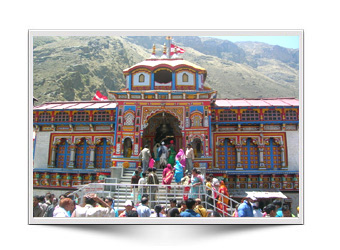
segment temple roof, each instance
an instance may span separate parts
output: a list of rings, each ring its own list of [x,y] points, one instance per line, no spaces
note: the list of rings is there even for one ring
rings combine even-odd
[[[264,107],[283,106],[287,106],[285,107],[292,106],[299,106],[299,100],[292,98],[273,98],[271,99],[226,99],[220,100],[222,99],[217,99],[215,103],[217,107]]]
[[[69,101],[65,102],[50,102],[39,105],[34,107],[34,110],[66,110],[87,109],[115,109],[117,104],[111,101]]]
[[[127,73],[135,69],[140,68],[147,68],[151,70],[153,70],[161,66],[165,66],[168,67],[173,70],[183,67],[187,67],[192,68],[199,71],[204,71],[205,74],[206,72],[207,71],[203,68],[186,60],[180,58],[178,59],[147,59],[128,68],[124,70],[123,69],[123,73]]]

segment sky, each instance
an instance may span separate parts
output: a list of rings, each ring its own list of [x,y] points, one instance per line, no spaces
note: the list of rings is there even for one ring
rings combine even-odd
[[[299,47],[299,36],[210,36],[208,37],[212,37],[232,41],[230,42],[248,41],[263,42],[272,45],[278,45],[287,48],[298,49]]]

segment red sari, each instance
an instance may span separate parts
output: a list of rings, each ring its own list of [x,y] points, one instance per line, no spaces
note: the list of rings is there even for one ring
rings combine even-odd
[[[162,184],[165,185],[171,185],[171,184],[173,177],[173,173],[172,169],[171,164],[168,164],[164,170],[163,169]],[[167,189],[171,189],[171,187],[170,186],[166,186],[169,188]]]

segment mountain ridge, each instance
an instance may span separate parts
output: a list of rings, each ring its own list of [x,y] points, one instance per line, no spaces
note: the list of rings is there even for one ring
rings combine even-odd
[[[33,37],[33,96],[38,99],[40,103],[48,101],[60,101],[91,100],[96,90],[100,91],[105,95],[111,90],[119,90],[125,87],[125,82],[123,70],[150,57],[152,50],[152,45],[156,44],[156,55],[160,57],[163,50],[163,44],[167,42],[165,37],[114,37],[105,36],[101,37]],[[174,44],[185,49],[185,53],[179,56],[206,69],[208,73],[206,85],[218,91],[218,98],[262,98],[291,97],[298,98],[299,88],[299,73],[298,50],[288,49],[278,46],[248,42],[241,42],[233,43],[229,41],[196,37],[174,37]]]

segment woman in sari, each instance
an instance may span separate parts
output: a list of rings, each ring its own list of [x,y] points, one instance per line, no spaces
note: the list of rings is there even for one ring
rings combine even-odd
[[[171,188],[172,187],[168,186],[169,184],[170,186],[173,178],[173,172],[171,164],[167,164],[166,168],[163,170],[162,183],[163,185],[167,185],[167,188],[170,190]]]
[[[172,165],[170,166],[174,166],[175,164],[175,159],[176,153],[173,142],[171,139],[170,144],[168,152],[169,151],[168,163]]]
[[[178,185],[180,184],[181,180],[183,177],[183,167],[178,160],[177,162],[176,160],[176,163],[174,167],[175,171],[174,178],[175,176],[175,181]]]
[[[193,198],[194,199],[199,198],[200,194],[200,186],[203,184],[201,178],[199,178],[198,174],[197,169],[193,169],[192,173],[191,182],[191,186],[190,191],[189,198]]]
[[[228,190],[224,182],[225,181],[220,181],[220,186],[218,192],[222,195],[219,195],[218,209],[219,207],[222,211],[219,212],[223,212],[224,216],[227,216],[227,206],[229,202],[229,198],[228,200],[229,195]],[[224,197],[226,196],[227,196],[228,197]]]
[[[180,149],[175,158],[175,160],[180,162],[180,163],[183,167],[183,172],[185,172],[186,158],[185,153],[183,149]]]

